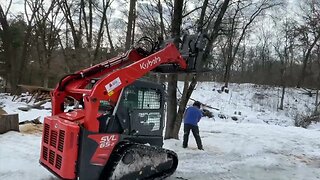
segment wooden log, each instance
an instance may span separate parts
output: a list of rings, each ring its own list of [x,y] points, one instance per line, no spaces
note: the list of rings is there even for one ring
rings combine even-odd
[[[13,131],[18,131],[19,133],[19,121],[18,114],[3,114],[5,115],[0,115],[0,134],[2,134],[12,130]]]
[[[27,107],[18,107],[19,110],[25,111],[29,111],[29,110],[34,108],[35,109],[43,109],[43,106],[42,105],[48,102],[50,102],[50,99],[47,99],[36,103],[32,105],[27,105]]]

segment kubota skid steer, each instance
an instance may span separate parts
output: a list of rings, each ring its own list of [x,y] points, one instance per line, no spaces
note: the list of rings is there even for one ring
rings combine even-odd
[[[164,178],[174,173],[178,164],[178,158],[175,152],[161,148],[163,144],[164,112],[164,86],[155,83],[137,80],[152,70],[164,71],[170,69],[175,72],[184,71],[193,71],[196,66],[196,59],[201,57],[203,38],[199,36],[188,36],[181,47],[181,54],[174,44],[169,43],[162,48],[154,48],[148,52],[139,47],[131,50],[124,54],[91,67],[66,76],[61,80],[51,94],[52,100],[52,116],[45,117],[41,148],[40,163],[59,178],[64,179],[96,180],[101,179],[145,179]],[[66,97],[71,97],[81,103],[81,108],[66,112],[64,102]],[[161,66],[170,64],[170,68]]]

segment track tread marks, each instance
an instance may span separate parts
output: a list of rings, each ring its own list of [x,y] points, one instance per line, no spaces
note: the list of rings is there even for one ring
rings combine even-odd
[[[150,146],[145,145],[136,143],[128,142],[123,142],[125,143],[118,144],[114,151],[113,152],[110,156],[109,160],[102,174],[103,176],[99,179],[104,180],[112,178],[113,175],[117,167],[124,156],[124,155],[130,151],[135,150],[135,151],[140,153],[139,155],[144,154],[142,155],[147,155],[152,158],[152,154],[156,153],[157,154],[162,153],[166,154],[170,158],[172,162],[168,161],[157,166],[158,171],[160,167],[160,172],[157,172],[147,176],[148,177],[144,177],[142,176],[151,172],[148,172],[148,168],[152,169],[152,167],[147,165],[145,165],[143,170],[137,171],[134,172],[126,175],[123,175],[121,179],[125,179],[129,177],[135,176],[136,178],[134,179],[141,179],[145,180],[150,179],[162,179],[167,177],[173,174],[175,171],[177,167],[178,163],[178,158],[176,153],[170,150],[164,149],[160,147]],[[172,166],[168,168],[168,166]]]

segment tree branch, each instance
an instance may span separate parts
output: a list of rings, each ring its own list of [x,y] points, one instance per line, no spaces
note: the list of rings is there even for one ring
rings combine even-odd
[[[202,6],[198,7],[197,7],[189,12],[185,13],[187,14],[182,15],[182,18],[184,18],[188,16],[199,9],[203,8],[202,7]]]
[[[12,0],[10,0],[9,4],[5,13],[5,17],[7,17],[9,10],[12,4]]]

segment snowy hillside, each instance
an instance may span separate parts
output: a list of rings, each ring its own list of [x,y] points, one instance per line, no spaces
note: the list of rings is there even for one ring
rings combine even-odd
[[[198,84],[194,92],[191,97],[202,102],[203,103],[219,109],[219,111],[209,109],[215,113],[215,120],[225,122],[234,121],[230,118],[234,116],[238,118],[237,122],[250,123],[257,123],[270,124],[284,126],[294,126],[294,119],[296,115],[310,113],[311,110],[314,110],[315,97],[310,97],[301,89],[294,88],[286,89],[286,92],[284,100],[284,110],[277,110],[280,103],[281,93],[282,88],[276,87],[264,86],[249,84],[230,84],[229,89],[229,93],[219,93],[218,89],[224,85],[222,83],[204,82]],[[222,119],[218,118],[218,114],[225,115],[227,119]]]
[[[200,179],[237,179],[241,180],[254,179],[294,179],[298,180],[305,179],[320,179],[320,129],[317,123],[306,129],[294,127],[294,117],[298,114],[302,114],[308,110],[313,108],[314,98],[303,94],[299,89],[289,89],[285,98],[285,110],[277,111],[280,95],[280,88],[256,86],[251,84],[230,84],[229,93],[218,93],[217,91],[222,85],[218,83],[199,83],[191,97],[220,110],[213,110],[214,118],[204,117],[200,122],[200,133],[205,151],[197,151],[195,142],[191,134],[188,149],[182,149],[182,131],[180,131],[180,140],[165,140],[164,147],[175,151],[179,157],[179,164],[175,173],[168,180],[181,179],[185,180]],[[35,180],[56,179],[48,171],[39,165],[40,143],[41,133],[27,133],[10,132],[0,135],[0,179],[11,180],[23,179],[28,180]],[[44,116],[49,115],[51,110],[45,110],[51,105],[47,104],[44,110],[32,110],[24,113],[16,108],[26,105],[22,102],[11,102],[12,97],[1,95],[0,100],[4,110],[10,113],[19,113],[20,121],[35,119],[40,116],[42,121]],[[237,121],[231,120],[233,116],[238,117]]]

